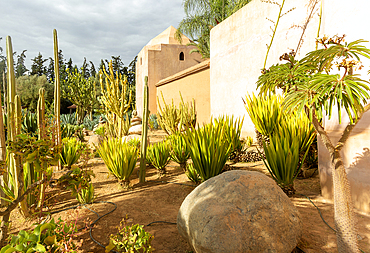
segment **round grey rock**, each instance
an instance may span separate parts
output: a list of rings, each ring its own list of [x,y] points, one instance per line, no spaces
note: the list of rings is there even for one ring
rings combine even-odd
[[[177,225],[179,233],[187,239],[197,253],[242,253],[246,252],[291,253],[298,243],[301,236],[302,226],[298,211],[287,196],[276,184],[272,179],[261,173],[241,170],[233,170],[221,174],[206,181],[200,185],[189,194],[181,205],[177,218]]]

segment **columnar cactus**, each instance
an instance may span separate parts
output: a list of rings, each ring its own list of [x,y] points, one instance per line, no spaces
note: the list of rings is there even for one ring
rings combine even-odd
[[[61,137],[60,116],[60,82],[59,65],[58,46],[57,33],[56,29],[53,30],[54,40],[54,68],[55,76],[54,83],[55,81],[54,98],[54,107],[55,127],[55,135],[54,133],[55,139],[55,145],[57,146],[61,145]],[[61,166],[60,163],[59,163],[58,167],[60,170]]]
[[[148,78],[149,77],[145,76],[144,95],[144,104],[143,109],[144,109],[143,113],[142,130],[141,152],[140,164],[139,179],[141,183],[145,182],[145,178],[146,160],[147,140],[147,136],[148,126],[147,121],[148,123],[148,117],[149,113],[148,108],[149,101],[148,90]]]
[[[46,135],[45,126],[45,91],[43,87],[39,91],[39,97],[37,107],[37,113],[38,133],[38,139],[40,140],[44,139]],[[38,204],[38,207],[41,207],[42,204],[44,199],[46,186],[45,187],[45,183],[42,183],[40,189],[40,196]],[[47,163],[44,161],[40,161],[42,170],[41,171],[45,172],[47,168]],[[44,180],[45,176],[43,173],[41,176],[41,180]]]

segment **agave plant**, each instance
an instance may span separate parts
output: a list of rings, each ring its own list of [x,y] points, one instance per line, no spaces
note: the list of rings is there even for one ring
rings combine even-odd
[[[78,192],[76,197],[79,202],[79,203],[84,204],[91,204],[94,200],[95,199],[94,188],[92,184],[93,183],[89,183],[87,187],[80,189],[80,191]]]
[[[60,158],[61,164],[69,169],[71,168],[73,164],[77,163],[82,153],[84,147],[83,143],[76,139],[76,138],[70,137],[72,138],[66,138],[62,139],[63,147],[61,151]]]
[[[128,188],[130,186],[130,182],[129,178],[134,170],[137,160],[138,154],[138,148],[123,141],[119,138],[110,138],[112,139],[105,140],[101,143],[97,151],[111,173],[119,180],[121,184],[124,188]]]
[[[159,175],[162,176],[166,174],[166,170],[165,168],[168,163],[170,160],[170,149],[169,144],[166,140],[162,142],[158,142],[148,147],[147,152],[147,160],[159,171]]]
[[[305,135],[303,139],[299,132],[302,131],[296,128],[294,121],[288,121],[277,127],[275,134],[270,136],[269,143],[263,143],[263,146],[266,158],[263,160],[272,177],[287,195],[294,194],[295,191],[293,182],[302,166],[308,151],[308,149],[314,139],[315,135],[313,133]],[[304,154],[302,159],[300,159],[300,152],[304,149]]]
[[[188,178],[188,179],[197,184],[199,184],[201,181],[201,179],[199,175],[194,167],[195,166],[191,163],[188,163],[186,169],[186,173],[185,173]]]
[[[234,116],[229,117],[231,116],[225,115],[227,116],[221,116],[214,120],[214,124],[216,125],[221,124],[224,128],[224,132],[223,130],[224,137],[231,146],[231,152],[240,152],[242,149],[243,145],[240,139],[242,126],[243,124],[244,118],[240,119],[240,118],[234,120]]]
[[[208,179],[221,173],[224,166],[231,151],[231,146],[228,142],[224,137],[224,132],[226,129],[223,124],[218,124],[214,125],[211,123],[195,130],[192,126],[192,131],[188,130],[185,136],[185,139],[190,148],[190,156],[193,162],[194,167],[203,181]]]
[[[178,163],[182,169],[186,172],[186,165],[187,161],[190,157],[190,149],[185,140],[184,135],[179,133],[180,134],[174,134],[169,136],[169,139],[171,146],[170,156],[172,160]]]

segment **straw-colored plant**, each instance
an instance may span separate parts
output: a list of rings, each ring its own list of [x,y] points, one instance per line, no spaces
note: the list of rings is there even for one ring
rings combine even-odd
[[[190,180],[196,184],[199,184],[201,182],[201,178],[194,167],[195,166],[191,163],[189,163],[188,165],[187,163],[186,169],[186,173],[185,173],[189,180]]]
[[[170,147],[168,142],[166,141],[162,141],[164,142],[158,142],[148,147],[146,156],[149,163],[153,165],[158,171],[159,172],[159,176],[163,176],[167,173],[165,168],[168,163],[170,160]]]
[[[78,192],[76,197],[79,202],[79,203],[84,204],[90,204],[94,201],[95,197],[93,184],[91,183],[89,183],[87,187],[83,188]]]
[[[203,181],[220,174],[224,166],[231,151],[231,146],[228,142],[224,137],[225,126],[222,124],[218,124],[214,125],[211,123],[195,130],[193,127],[191,130],[187,130],[185,137],[186,141],[190,148],[190,156],[193,162],[194,167]]]
[[[231,116],[225,115],[227,116],[221,116],[217,118],[213,121],[215,125],[221,124],[224,128],[224,137],[231,146],[231,152],[241,152],[243,147],[243,145],[240,139],[241,135],[241,131],[244,119],[243,117],[242,119],[238,118],[234,119],[234,116],[229,117]]]
[[[111,173],[119,180],[121,185],[125,188],[128,188],[130,185],[130,177],[135,167],[137,161],[138,153],[138,149],[134,146],[122,141],[120,138],[110,138],[112,139],[105,140],[101,143],[97,151]]]
[[[168,135],[182,132],[192,126],[195,127],[196,121],[195,101],[194,100],[190,103],[185,103],[180,93],[181,102],[178,108],[174,105],[173,99],[171,104],[166,104],[162,93],[161,92],[163,104],[163,108],[160,103],[159,98],[157,98],[157,102],[159,107],[158,117],[157,119],[159,126],[160,124],[161,129],[165,130]]]

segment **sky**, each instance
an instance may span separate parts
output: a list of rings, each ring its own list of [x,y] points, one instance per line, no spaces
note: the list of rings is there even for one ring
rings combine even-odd
[[[101,59],[111,59],[111,56],[120,56],[126,67],[148,42],[171,25],[176,28],[184,16],[182,0],[0,0],[0,34],[1,40],[0,45],[4,50],[3,54],[6,54],[6,36],[11,36],[13,50],[19,54],[26,49],[26,67],[30,70],[31,60],[40,52],[44,58],[53,57],[53,29],[57,30],[59,47],[63,52],[65,60],[72,58],[74,64],[81,68],[84,57],[98,68]]]

